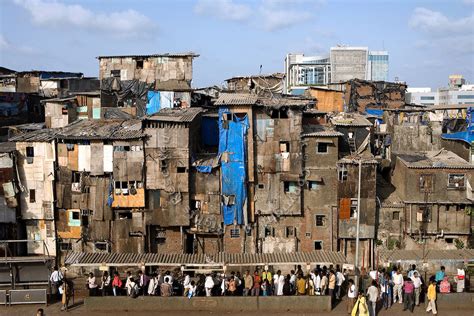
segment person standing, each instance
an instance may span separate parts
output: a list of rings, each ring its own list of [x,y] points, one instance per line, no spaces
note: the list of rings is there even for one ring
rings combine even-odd
[[[395,303],[397,302],[397,298],[398,296],[399,303],[402,304],[403,300],[402,296],[403,278],[402,274],[400,272],[398,268],[393,275],[393,284],[394,282],[393,291],[393,303]]]
[[[110,293],[110,281],[111,283],[110,277],[107,271],[104,271],[101,281],[101,286],[100,288],[102,292],[102,296],[108,296]]]
[[[125,288],[127,292],[127,296],[131,296],[131,291],[130,293],[131,288],[130,284],[132,279],[132,275],[130,271],[127,271],[126,273],[126,277]]]
[[[328,286],[329,290],[329,296],[331,297],[331,301],[335,300],[334,299],[336,283],[336,278],[335,274],[333,270],[330,270],[329,278],[329,282]]]
[[[377,287],[377,284],[375,280],[373,280],[370,287],[369,287],[367,291],[368,297],[368,303],[369,315],[372,316],[376,316],[377,307],[377,303],[379,296],[379,291]]]
[[[427,307],[426,312],[430,312],[430,311],[435,315],[437,314],[436,303],[436,280],[432,280],[431,283],[428,288],[427,295],[428,303]]]
[[[255,270],[253,278],[253,286],[251,291],[251,295],[254,296],[259,296],[260,292],[261,280],[260,276],[257,270]]]
[[[214,286],[214,281],[211,274],[207,274],[205,281],[204,288],[205,286],[206,296],[208,297],[212,296],[212,290]]]
[[[443,266],[441,266],[439,271],[437,271],[435,275],[435,279],[438,289],[439,289],[440,284],[443,280],[445,276],[445,267]]]
[[[54,266],[53,271],[50,277],[50,280],[52,288],[52,294],[57,296],[57,299],[60,299],[62,297],[59,292],[59,289],[62,284],[63,280],[63,275],[60,270],[59,272],[58,266]]]
[[[98,285],[96,283],[96,279],[93,273],[91,272],[90,271],[89,276],[87,282],[87,286],[89,290],[89,296],[97,296],[97,289]]]
[[[386,311],[391,305],[391,301],[392,297],[390,281],[390,277],[388,273],[385,273],[382,278],[380,284],[381,295],[383,307],[384,307]]]
[[[328,287],[328,283],[329,281],[327,276],[324,272],[321,278],[321,295],[326,295],[326,291]]]
[[[235,279],[235,276],[231,275],[230,279],[228,283],[228,293],[230,296],[234,296],[236,295],[237,287]]]
[[[254,284],[253,283],[253,278],[249,270],[247,270],[244,277],[244,283],[243,296],[247,296],[251,295],[251,292]]]
[[[114,273],[114,276],[112,282],[112,288],[113,294],[114,296],[118,296],[121,288],[122,288],[122,282],[120,278],[119,274],[116,270]]]
[[[186,273],[184,274],[183,287],[183,294],[186,298],[188,293],[188,292],[190,288],[190,284],[191,282],[190,277],[188,273]]]
[[[419,300],[421,291],[422,281],[417,271],[416,270],[411,278],[414,286],[414,295],[415,305],[418,306],[419,306]]]
[[[152,276],[152,277],[150,280],[147,291],[149,296],[155,296],[157,293],[158,286],[159,284],[158,276],[155,272]]]
[[[341,299],[342,289],[343,284],[345,280],[345,278],[339,267],[337,267],[336,272],[336,299],[339,300]]]
[[[301,296],[306,294],[306,281],[302,274],[299,274],[296,283],[297,295]]]
[[[465,273],[464,269],[457,269],[457,275],[455,276],[456,286],[456,291],[457,293],[461,293],[464,292],[465,286]]]
[[[404,290],[404,311],[408,309],[412,312],[413,312],[414,306],[414,286],[413,282],[408,276],[405,280],[403,288]]]
[[[348,298],[347,305],[347,310],[348,314],[351,314],[353,308],[355,303],[356,297],[356,292],[354,282],[352,279],[349,279],[348,284],[348,290],[347,294]]]

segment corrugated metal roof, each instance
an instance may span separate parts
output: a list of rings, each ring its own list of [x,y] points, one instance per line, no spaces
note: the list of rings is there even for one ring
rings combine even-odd
[[[377,160],[373,159],[355,156],[347,156],[349,157],[340,158],[342,159],[338,160],[337,164],[358,164],[360,159],[362,159],[362,164],[377,164],[379,163]]]
[[[170,122],[181,122],[185,123],[187,122],[191,122],[195,119],[197,115],[203,111],[203,109],[199,107],[192,108],[184,108],[162,109],[157,113],[152,115],[145,118],[147,120],[157,121]]]
[[[141,121],[136,119],[130,119],[128,120],[78,120],[58,130],[55,138],[62,139],[108,139],[112,140],[129,139],[137,139],[145,136],[141,130]]]
[[[365,127],[369,127],[373,125],[372,123],[363,116],[359,114],[355,113],[341,113],[336,116],[331,118],[331,122],[336,126],[346,126]]]
[[[408,168],[415,169],[474,169],[474,165],[472,165],[454,153],[443,149],[441,150],[435,151],[395,154]]]
[[[214,255],[192,254],[161,254],[153,253],[137,254],[125,253],[121,254],[115,253],[87,253],[75,252],[68,254],[65,260],[65,264],[79,266],[99,266],[103,264],[111,266],[124,265],[135,265],[143,263],[148,266],[211,265],[221,266],[226,265],[232,266],[259,265],[270,264],[268,265],[287,264],[302,264],[309,263],[313,264],[326,263],[340,264],[346,262],[346,258],[341,252],[321,251],[314,251],[312,252],[278,253],[266,254],[232,253],[219,253]]]
[[[142,55],[111,55],[99,56],[95,57],[98,59],[105,58],[140,58],[159,57],[194,57],[192,58],[199,57],[199,56],[200,55],[193,52],[186,52],[184,53],[169,53]]]
[[[323,131],[311,132],[302,134],[302,137],[340,137],[344,135],[344,134],[341,133],[336,131],[326,130],[328,131]]]
[[[40,130],[36,130],[25,133],[19,134],[10,138],[9,141],[14,142],[48,142],[52,141],[55,137],[57,132],[57,130],[53,129],[42,129]]]
[[[257,104],[259,98],[255,95],[244,93],[220,93],[218,98],[215,102],[215,105],[219,106],[222,105],[252,105]]]
[[[454,249],[452,250],[427,250],[423,256],[423,251],[417,250],[384,250],[380,251],[380,259],[385,262],[408,261],[473,261],[474,259],[474,249]]]
[[[281,79],[285,78],[285,73],[274,73],[272,74],[263,74],[259,75],[241,76],[235,76],[225,80],[225,81],[229,81],[237,79],[242,79],[257,78],[255,79],[262,78],[274,78]]]

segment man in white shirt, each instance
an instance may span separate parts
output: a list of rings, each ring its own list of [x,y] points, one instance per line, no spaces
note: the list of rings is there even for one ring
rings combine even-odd
[[[50,277],[50,281],[52,286],[52,294],[59,295],[59,288],[61,285],[63,279],[63,275],[59,270],[57,266],[54,266],[53,271]]]
[[[377,284],[375,280],[372,280],[371,286],[369,287],[367,291],[368,299],[369,315],[372,316],[376,316],[376,308],[377,302],[379,295],[379,291],[377,287]]]
[[[345,280],[345,278],[343,274],[340,270],[341,269],[337,269],[336,276],[336,299],[338,299],[338,301],[341,297],[341,293],[342,285]]]
[[[206,296],[209,297],[212,295],[212,290],[214,286],[214,281],[211,274],[208,274],[205,279],[205,283],[204,285],[206,293]]]
[[[401,305],[403,300],[402,296],[403,278],[403,277],[399,270],[397,270],[393,275],[392,280],[394,284],[393,289],[393,303],[396,303],[397,301],[397,297],[398,295],[399,302]]]
[[[354,282],[351,278],[348,282],[348,290],[347,294],[348,298],[347,305],[347,310],[348,314],[351,314],[353,308],[355,303],[356,296],[356,292]]]
[[[419,306],[419,299],[421,291],[421,285],[423,284],[421,279],[417,271],[416,270],[411,278],[411,281],[412,279],[414,285],[415,301],[415,305],[418,306]]]

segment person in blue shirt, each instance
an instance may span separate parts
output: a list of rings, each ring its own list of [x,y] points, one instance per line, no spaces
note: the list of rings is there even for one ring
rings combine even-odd
[[[435,276],[435,280],[437,285],[437,289],[439,289],[439,285],[442,280],[443,282],[443,280],[445,276],[445,267],[443,266],[441,266],[440,271],[437,271]]]

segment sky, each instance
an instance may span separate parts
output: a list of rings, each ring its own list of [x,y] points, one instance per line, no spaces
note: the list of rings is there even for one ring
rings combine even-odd
[[[372,50],[389,50],[389,77],[392,82],[396,77],[414,87],[446,87],[449,74],[463,74],[468,81],[474,84],[474,0],[419,1],[415,0],[232,0],[155,0],[84,0],[0,0],[0,66],[18,70],[54,70],[83,72],[87,76],[98,76],[98,66],[96,56],[122,54],[140,54],[194,52],[200,55],[193,63],[193,87],[201,87],[224,84],[224,80],[234,76],[258,74],[262,64],[262,73],[284,72],[284,57],[289,53],[303,53],[307,55],[327,55],[331,47],[338,45],[365,46]]]

